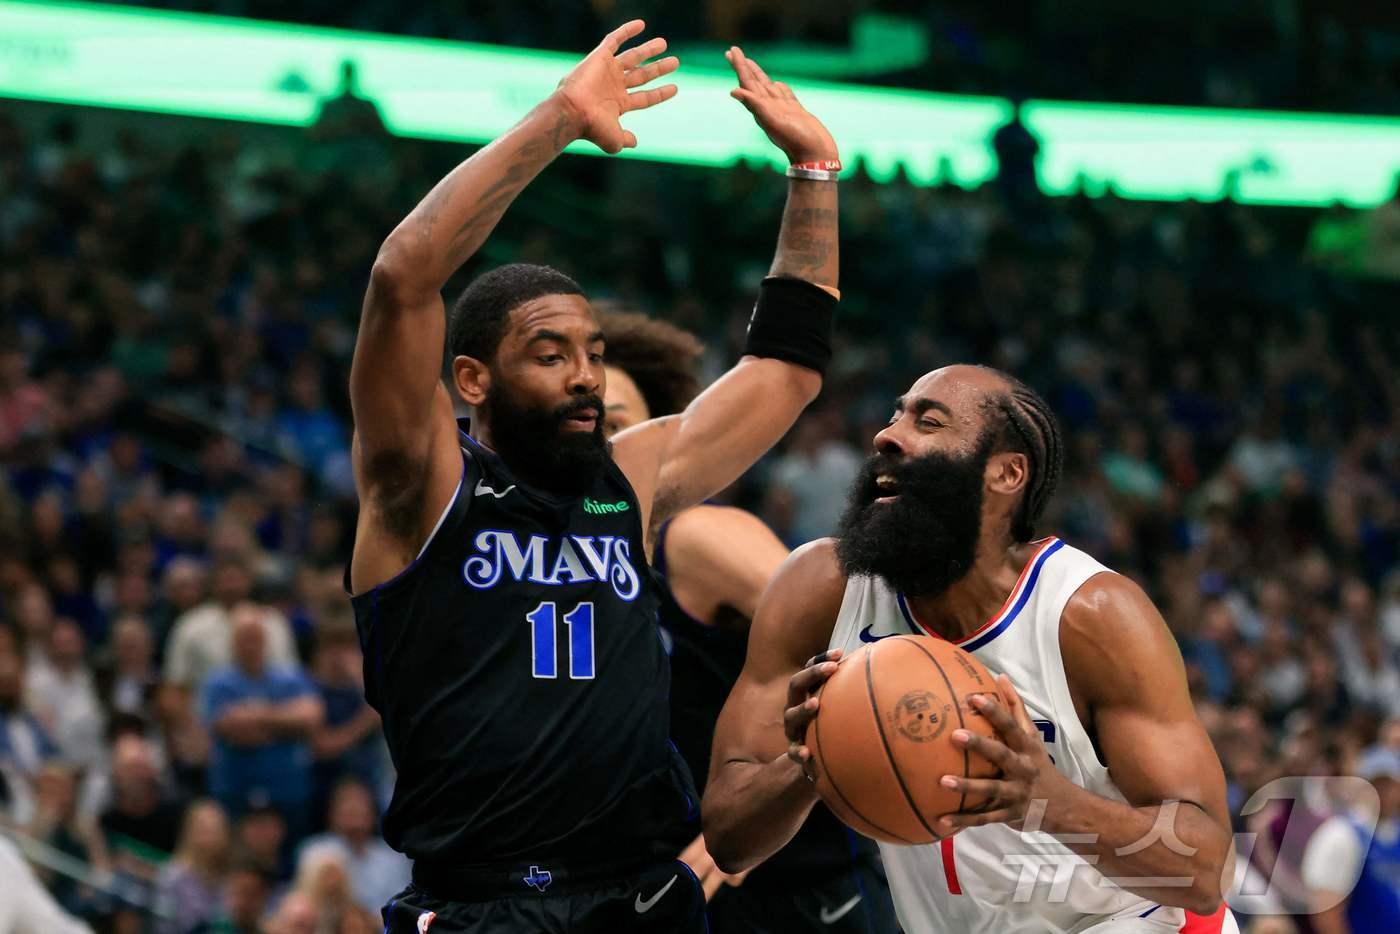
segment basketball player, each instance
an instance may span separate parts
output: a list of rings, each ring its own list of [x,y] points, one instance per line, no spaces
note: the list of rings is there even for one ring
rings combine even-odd
[[[670,654],[672,681],[670,735],[699,783],[707,777],[716,719],[744,663],[748,626],[764,589],[789,552],[768,527],[748,512],[728,506],[702,503],[660,523],[654,536],[652,565],[663,582],[659,620]],[[803,931],[875,934],[898,931],[874,844],[844,827],[823,805],[817,805],[789,844],[743,879],[719,872],[699,836],[681,856],[696,872],[708,896],[712,932],[796,934]],[[645,420],[682,411],[700,389],[695,366],[704,348],[694,336],[668,323],[633,313],[605,310],[598,319],[608,338],[606,362],[605,429],[610,436]]]
[[[604,336],[578,284],[549,267],[514,265],[486,273],[465,289],[446,325],[440,290],[456,269],[477,250],[520,190],[573,140],[586,139],[612,154],[637,143],[618,116],[668,100],[675,87],[634,90],[676,68],[660,38],[621,51],[644,27],[636,20],[611,33],[520,123],[445,177],[390,235],[379,251],[365,300],[350,381],[355,430],[353,457],[361,508],[348,578],[365,655],[366,698],[380,713],[399,777],[383,824],[387,841],[414,859],[413,884],[384,908],[388,932],[702,931],[706,922],[700,887],[675,856],[698,832],[698,800],[684,764],[667,740],[669,668],[655,626],[657,597],[650,583],[643,529],[728,485],[780,438],[818,391],[829,352],[837,279],[835,144],[820,122],[736,48],[727,55],[740,80],[733,93],[795,165],[777,255],[756,304],[743,359],[680,414],[643,423],[609,443],[603,438]],[[453,401],[438,377],[446,339],[454,393],[477,411],[469,432],[453,420]]]
[[[1157,610],[1136,585],[1056,538],[1034,540],[1034,528],[1061,472],[1060,438],[1053,415],[1040,397],[1011,377],[985,367],[955,366],[928,373],[902,397],[853,489],[837,538],[813,542],[792,554],[763,597],[753,623],[746,666],[720,717],[703,811],[706,842],[721,869],[740,872],[784,844],[816,802],[803,736],[820,700],[813,694],[843,655],[893,634],[920,633],[955,642],[995,672],[1005,705],[981,696],[973,702],[997,730],[1000,742],[954,731],[953,741],[1001,766],[998,781],[942,777],[943,786],[993,798],[984,812],[946,815],[928,828],[943,838],[937,846],[880,846],[900,922],[909,932],[1161,932],[1235,930],[1221,903],[1221,881],[1231,842],[1222,768],[1194,713],[1178,649]]]

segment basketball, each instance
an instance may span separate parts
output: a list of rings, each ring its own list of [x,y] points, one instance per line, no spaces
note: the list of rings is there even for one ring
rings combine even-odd
[[[955,745],[950,736],[959,727],[994,738],[993,726],[969,704],[972,694],[997,694],[994,677],[979,661],[952,644],[925,636],[904,635],[885,638],[846,657],[819,692],[819,708],[806,734],[818,793],[834,814],[854,830],[881,841],[899,844],[927,844],[940,838],[933,825],[946,813],[976,810],[987,803],[941,786],[944,774],[990,779],[1000,772],[992,763]]]

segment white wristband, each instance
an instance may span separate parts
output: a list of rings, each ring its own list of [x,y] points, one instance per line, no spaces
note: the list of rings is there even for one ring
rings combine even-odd
[[[795,179],[824,182],[837,182],[839,178],[839,173],[835,171],[802,167],[793,165],[789,165],[786,170],[787,177]]]

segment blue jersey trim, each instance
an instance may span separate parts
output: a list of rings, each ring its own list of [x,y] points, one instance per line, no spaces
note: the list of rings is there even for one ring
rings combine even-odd
[[[1057,539],[1040,553],[1031,567],[1017,600],[999,621],[991,628],[965,642],[953,643],[965,651],[972,652],[985,646],[1008,628],[1025,606],[1038,580],[1039,575],[1047,559],[1063,547],[1065,542]],[[911,611],[903,594],[896,592],[897,603],[906,622],[916,634],[925,634],[925,630],[918,624]]]

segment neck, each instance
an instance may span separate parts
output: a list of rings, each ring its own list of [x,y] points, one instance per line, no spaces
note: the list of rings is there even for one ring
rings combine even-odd
[[[905,599],[916,619],[944,638],[953,641],[959,641],[974,633],[1001,610],[1035,549],[1035,545],[1019,543],[1002,544],[979,542],[973,567],[968,574],[941,594],[922,597],[909,596]]]

